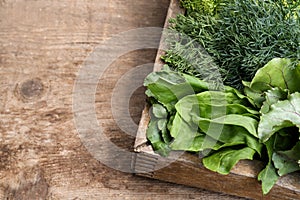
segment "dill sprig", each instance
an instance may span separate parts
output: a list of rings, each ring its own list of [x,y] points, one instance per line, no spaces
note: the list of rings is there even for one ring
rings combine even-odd
[[[212,6],[204,9],[200,6],[196,8],[197,2],[205,2],[200,0],[190,0],[186,1],[182,0],[183,4],[187,10],[186,15],[179,15],[170,21],[172,29],[184,34],[201,45],[207,53],[213,58],[208,62],[200,62],[201,58],[201,54],[196,54],[200,57],[195,57],[196,49],[189,50],[197,61],[191,65],[175,52],[183,52],[178,48],[187,48],[181,43],[172,45],[163,58],[169,65],[180,71],[184,71],[197,76],[200,71],[196,69],[204,69],[207,63],[211,65],[211,60],[218,66],[225,84],[232,86],[238,89],[242,89],[242,80],[249,81],[253,78],[257,70],[263,66],[272,59],[276,57],[283,57],[292,59],[295,64],[299,62],[300,58],[300,1],[294,0],[224,0],[220,1],[214,0]],[[196,4],[191,8],[192,3]]]

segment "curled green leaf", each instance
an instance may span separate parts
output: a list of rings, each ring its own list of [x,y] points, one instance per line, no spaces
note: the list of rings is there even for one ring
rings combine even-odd
[[[300,93],[294,93],[290,95],[290,97],[286,100],[275,103],[270,106],[270,111],[264,114],[262,114],[261,119],[258,126],[258,135],[261,141],[265,142],[266,141],[276,132],[283,128],[288,127],[297,126],[299,129],[300,125]]]

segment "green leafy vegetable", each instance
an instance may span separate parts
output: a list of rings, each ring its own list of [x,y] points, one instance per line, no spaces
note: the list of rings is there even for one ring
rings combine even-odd
[[[295,66],[300,58],[299,37],[300,39],[300,1],[272,0],[265,1],[249,0],[222,0],[216,1],[186,0],[182,0],[182,4],[187,10],[186,15],[179,15],[171,21],[173,29],[186,35],[203,47],[209,56],[211,56],[214,63],[220,68],[220,72],[226,84],[242,90],[242,81],[250,81],[254,76],[257,70],[276,57],[283,57],[291,59],[291,67]],[[182,52],[186,49],[185,40],[175,42],[168,51],[164,59],[170,66],[180,71],[199,76],[199,71],[202,72],[209,66],[213,64],[206,58],[204,63],[199,58],[204,54],[196,48],[190,48],[189,51],[197,62],[191,64],[189,59],[177,52]]]
[[[231,87],[226,86],[214,91],[209,90],[210,84],[195,77],[165,68],[159,72],[153,72],[145,80],[148,96],[152,99],[151,120],[147,132],[147,137],[156,152],[166,157],[170,151],[178,150],[198,152],[204,155],[202,162],[205,167],[222,174],[228,174],[234,165],[241,159],[252,159],[257,154],[265,164],[265,168],[259,173],[258,178],[262,183],[263,194],[267,194],[276,183],[279,177],[300,170],[300,152],[299,130],[300,122],[300,94],[297,89],[299,64],[296,69],[288,67],[290,60],[277,58],[272,60],[257,72],[252,81],[242,83],[246,86],[244,94]]]
[[[276,183],[279,178],[279,175],[278,175],[274,166],[272,162],[272,156],[274,152],[274,149],[275,137],[272,137],[271,139],[264,143],[266,147],[267,151],[268,161],[266,166],[258,175],[258,180],[262,182],[262,188],[263,194],[265,194],[269,193],[269,192]]]
[[[143,84],[149,89],[145,93],[150,97],[154,97],[159,102],[166,107],[168,111],[173,110],[175,105],[179,99],[187,95],[202,91],[208,89],[208,84],[194,77],[186,75],[167,70],[164,70],[152,73],[147,76]]]
[[[219,151],[207,157],[203,158],[203,162],[204,166],[212,171],[214,171],[224,175],[229,174],[232,168],[239,160],[244,159],[248,159],[252,160],[254,155],[256,152],[252,149],[248,147],[244,147],[246,148],[238,149],[226,148]]]
[[[274,161],[274,165],[278,170],[278,174],[281,176],[294,172],[300,170],[299,163],[294,160],[292,160],[285,156],[277,153],[274,153],[272,159],[273,163]]]
[[[265,92],[265,101],[264,101],[260,111],[263,114],[268,113],[270,111],[271,107],[274,103],[276,103],[281,100],[287,99],[288,95],[289,95],[289,91],[287,90],[283,90],[279,88],[272,88],[272,89]]]
[[[186,8],[186,13],[171,20],[171,29],[176,31],[166,40],[170,47],[162,58],[166,64],[162,71],[150,73],[145,80],[144,84],[147,88],[146,93],[152,105],[150,112],[151,118],[146,135],[154,150],[165,157],[172,151],[180,150],[200,153],[203,157],[202,162],[205,167],[221,174],[228,174],[234,165],[242,159],[260,159],[264,165],[257,178],[261,181],[263,194],[268,194],[281,176],[300,170],[300,65],[300,1],[292,0],[269,0],[265,1],[251,0],[181,0],[182,5]]]
[[[290,95],[290,97],[286,100],[277,102],[272,105],[270,111],[264,114],[262,114],[261,119],[259,123],[258,130],[258,134],[259,138],[263,141],[267,141],[273,134],[283,128],[288,127],[295,126],[300,127],[300,93],[294,93]]]
[[[276,87],[283,89],[287,89],[292,93],[298,91],[300,91],[299,84],[300,86],[300,64],[294,67],[296,68],[291,68],[291,61],[290,59],[280,58],[274,58],[269,62],[262,68],[257,71],[255,76],[252,80],[250,86],[253,90],[262,92],[273,88]]]
[[[162,142],[162,138],[160,134],[160,130],[158,129],[158,125],[157,121],[153,120],[151,120],[148,126],[146,134],[147,138],[151,143],[153,147],[156,151],[156,152],[160,154],[160,155],[167,156],[171,150],[168,145],[163,140]]]
[[[262,186],[263,194],[268,194],[269,192],[276,183],[279,177],[274,166],[270,163],[259,173],[258,178],[259,181],[262,181]]]

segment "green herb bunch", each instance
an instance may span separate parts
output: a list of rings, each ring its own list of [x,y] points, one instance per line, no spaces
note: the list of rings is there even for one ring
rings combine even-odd
[[[211,58],[209,62],[200,62],[202,56],[193,58],[197,61],[192,64],[187,60],[177,53],[186,48],[186,44],[181,41],[172,44],[163,59],[169,66],[177,70],[197,76],[199,76],[199,71],[203,71],[206,67],[214,62],[219,68],[224,84],[240,89],[243,89],[242,80],[250,81],[258,70],[275,57],[287,58],[292,59],[291,68],[295,67],[296,63],[300,60],[300,1],[292,0],[188,0],[181,0],[182,4],[187,10],[186,15],[179,15],[170,21],[172,29],[186,35],[196,42],[200,44]],[[197,48],[189,49],[192,54],[197,54]]]

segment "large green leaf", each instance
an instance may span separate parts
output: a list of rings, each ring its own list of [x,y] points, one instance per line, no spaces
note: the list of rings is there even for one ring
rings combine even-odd
[[[239,149],[225,148],[213,153],[213,154],[202,159],[203,165],[209,170],[217,172],[221,174],[229,174],[233,166],[240,160],[244,159],[248,159],[252,160],[255,153],[256,153],[252,148],[246,147],[245,148]]]
[[[193,144],[194,138],[195,140],[196,135],[198,135],[198,128],[197,124],[189,123],[184,120],[177,112],[173,121],[173,124],[170,131],[171,136],[174,138],[170,146],[173,150],[186,150],[190,149]]]
[[[199,121],[199,126],[201,130],[214,139],[226,144],[243,144],[248,146],[255,150],[260,154],[262,149],[262,145],[255,136],[256,132],[255,125],[256,127],[257,121],[252,118],[239,115],[227,115],[220,118],[215,119],[211,120],[210,119],[202,118],[198,119]]]
[[[197,144],[193,143],[191,136],[195,136],[198,127],[208,136],[224,144],[221,146],[231,146],[243,144],[255,149],[260,154],[262,146],[258,141],[257,136],[257,120],[248,116],[244,116],[244,114],[254,114],[258,112],[241,104],[243,101],[235,93],[227,92],[227,93],[219,91],[206,91],[195,95],[190,95],[183,98],[175,105],[177,112],[171,131],[171,134],[175,139],[170,147],[183,150],[183,148],[191,149],[189,145],[196,146],[200,149],[210,148],[212,149],[216,148],[215,143],[211,144],[209,139],[205,139],[200,146],[199,139]],[[179,133],[181,139],[178,138]]]
[[[144,84],[147,88],[146,94],[150,97],[154,97],[157,101],[164,105],[168,110],[168,111],[172,111],[177,101],[183,97],[190,94],[194,94],[208,89],[208,84],[201,80],[191,76],[169,70],[160,70],[162,71],[153,72],[148,75],[144,80]]]
[[[294,93],[290,95],[290,97],[286,100],[275,103],[270,106],[270,111],[264,114],[262,114],[261,119],[258,126],[258,135],[261,141],[265,142],[266,141],[276,132],[281,129],[287,127],[295,126],[300,127],[300,93]]]
[[[181,99],[175,106],[176,109],[180,114],[186,121],[190,121],[193,116],[199,116],[202,118],[206,118],[211,119],[221,117],[228,114],[251,115],[255,116],[259,112],[247,106],[246,107],[244,100],[239,98],[236,94],[230,92],[214,91],[206,91],[195,95],[189,95]]]
[[[300,91],[300,64],[296,65],[295,68],[292,68],[292,63],[290,59],[282,58],[275,58],[270,61],[262,68],[257,71],[254,77],[251,82],[250,86],[253,90],[262,92],[270,89],[274,87],[278,87],[282,89],[289,89],[291,93],[298,91]]]
[[[218,118],[212,119],[211,120],[206,118],[198,118],[199,122],[199,127],[205,132],[207,132],[210,128],[210,123],[215,124],[220,124],[232,126],[236,126],[244,128],[248,133],[255,137],[259,137],[257,135],[257,130],[256,132],[258,122],[254,119],[250,117],[236,114],[229,114]]]

